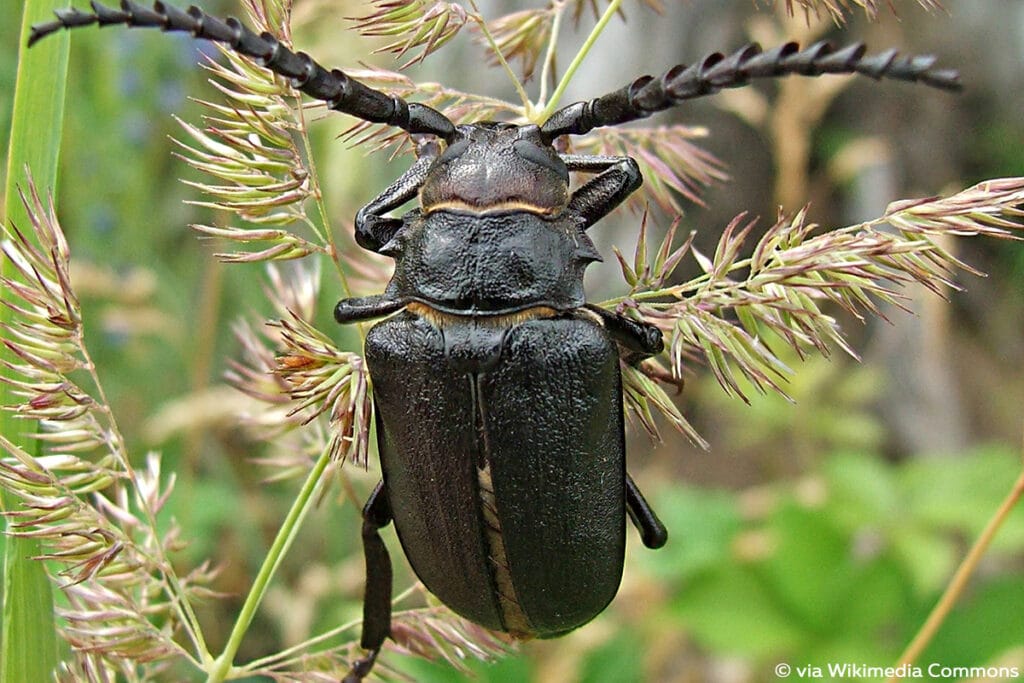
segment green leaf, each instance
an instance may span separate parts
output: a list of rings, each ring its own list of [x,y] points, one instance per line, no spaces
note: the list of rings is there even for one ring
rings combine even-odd
[[[896,483],[893,469],[876,457],[861,453],[838,453],[827,460],[824,465],[824,472],[830,494],[829,503],[833,517],[843,523],[844,528],[852,532],[861,530],[868,525],[884,529],[898,523],[904,503],[901,499]]]
[[[991,664],[996,657],[1021,643],[1020,615],[1024,612],[1024,585],[1018,576],[1009,576],[976,588],[971,598],[956,608],[947,619],[920,661],[925,662],[939,662],[943,665],[954,666],[974,666]]]
[[[656,553],[645,553],[641,555],[644,565],[659,577],[667,580],[682,581],[732,561],[733,545],[741,524],[741,515],[736,498],[729,493],[689,488],[672,488],[657,496],[656,507],[663,522],[670,531],[670,543]]]
[[[919,593],[924,594],[940,590],[949,579],[955,569],[959,556],[958,550],[952,538],[922,529],[911,518],[903,520],[901,527],[893,529],[891,540],[893,553],[900,559],[908,571],[914,587]]]
[[[26,225],[28,220],[15,188],[27,186],[26,168],[30,170],[43,193],[51,192],[55,184],[63,116],[65,81],[68,56],[68,38],[63,35],[52,37],[30,51],[26,47],[29,25],[47,19],[53,8],[65,4],[58,0],[26,0],[21,24],[20,51],[12,114],[10,141],[7,160],[5,191],[6,223]],[[38,543],[30,539],[10,538],[5,545],[4,565],[2,642],[0,646],[0,683],[49,680],[57,662],[57,635],[55,627],[52,590],[44,566],[31,558],[40,554]],[[24,434],[27,424],[17,423],[10,411],[0,411],[0,431],[21,446],[35,447]],[[0,404],[8,405],[14,402],[7,385],[0,383]],[[6,307],[0,307],[0,322],[5,322],[10,314]],[[1,500],[5,510],[12,502],[6,494]],[[1,265],[7,275],[8,263]]]
[[[933,528],[954,531],[973,538],[980,533],[1018,475],[1020,468],[1020,456],[1011,449],[1003,448],[975,449],[952,458],[921,459],[909,464],[902,470],[900,480],[915,516],[921,523]],[[1019,506],[1011,514],[995,540],[993,548],[1017,551],[1024,545],[1024,508]]]
[[[802,630],[764,582],[746,569],[733,565],[691,582],[672,604],[672,613],[683,621],[696,642],[716,652],[758,658],[774,656],[797,647],[805,638]]]
[[[618,683],[622,681],[637,680],[644,667],[643,655],[645,643],[636,632],[624,634],[621,638],[610,639],[605,645],[588,656],[579,680],[583,683]]]
[[[0,680],[6,683],[49,680],[57,662],[57,637],[54,623],[52,590],[43,565],[29,558],[40,551],[35,540],[8,537],[4,562],[4,595],[2,665]]]
[[[857,567],[855,579],[851,583],[850,588],[842,598],[843,603],[837,614],[842,616],[835,629],[838,642],[845,641],[864,646],[863,661],[870,661],[865,657],[870,653],[876,656],[883,655],[888,660],[899,654],[895,651],[879,652],[883,644],[893,648],[900,644],[890,637],[897,629],[908,625],[906,615],[916,606],[902,566],[891,557],[882,556]],[[831,648],[838,649],[843,646],[832,644]]]
[[[844,534],[818,509],[807,508],[793,503],[786,503],[770,518],[766,529],[773,547],[771,555],[756,565],[758,573],[762,576],[797,623],[801,622],[814,631],[828,631],[834,627],[839,604],[848,593],[854,573],[854,568],[850,561],[851,549],[850,538]]]
[[[22,24],[20,50],[7,161],[5,193],[6,221],[24,225],[28,218],[17,196],[17,187],[25,187],[27,178],[24,169],[29,168],[43,194],[51,192],[56,184],[56,172],[63,118],[65,83],[68,55],[68,38],[62,33],[49,38],[29,50],[26,46],[29,25],[49,19],[52,9],[66,5],[61,0],[26,0]]]

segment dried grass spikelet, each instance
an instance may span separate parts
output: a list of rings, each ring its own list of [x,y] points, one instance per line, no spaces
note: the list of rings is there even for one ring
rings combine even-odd
[[[31,453],[1,435],[0,485],[19,503],[4,514],[11,534],[39,539],[43,551],[37,559],[46,561],[67,601],[59,611],[62,635],[77,657],[67,668],[94,680],[107,680],[113,672],[121,672],[129,680],[140,680],[176,657],[190,656],[177,639],[183,634],[198,633],[189,602],[214,595],[207,589],[215,574],[204,565],[181,577],[169,559],[183,546],[178,526],[164,521],[158,531],[157,520],[173,489],[174,478],[161,476],[159,455],[150,453],[142,470],[133,467],[84,342],[81,311],[69,277],[70,252],[51,203],[45,208],[30,180],[27,195],[21,194],[31,223],[27,230],[5,226],[2,251],[15,274],[1,282],[14,296],[5,302],[13,315],[4,330],[4,343],[13,354],[2,380],[12,386],[16,404],[2,406],[27,422],[39,420],[42,455]]]
[[[619,254],[619,262],[630,293],[602,304],[658,326],[667,336],[666,360],[676,378],[682,377],[684,363],[696,357],[706,363],[722,387],[731,394],[747,401],[740,375],[759,393],[774,392],[786,396],[782,383],[792,372],[771,348],[771,343],[781,342],[802,356],[811,351],[827,356],[835,346],[856,357],[828,306],[835,305],[862,320],[868,315],[885,318],[882,304],[903,307],[902,286],[913,281],[940,295],[947,288],[957,288],[954,277],[956,269],[977,272],[940,246],[946,236],[981,236],[1016,239],[1024,225],[1024,177],[987,181],[949,197],[896,202],[873,221],[825,232],[806,222],[804,211],[779,219],[757,240],[749,257],[742,256],[757,223],[741,214],[724,229],[714,254],[707,256],[692,248],[692,235],[673,248],[674,226],[648,263],[645,220],[632,264]],[[627,373],[627,397],[634,405],[633,391],[650,402],[640,406],[640,415],[649,404],[660,408],[670,422],[699,443],[657,392],[657,382],[641,383]],[[684,283],[670,284],[672,271],[687,252],[695,258],[704,274]],[[653,379],[658,374],[642,366],[639,370]]]
[[[459,3],[430,0],[373,0],[374,11],[365,15],[351,18],[357,31],[366,36],[382,36],[392,40],[375,52],[391,52],[399,59],[405,59],[410,51],[420,48],[419,52],[408,57],[400,68],[404,69],[423,60],[430,54],[441,48],[464,27],[469,19],[467,10]]]
[[[327,419],[330,433],[329,450],[333,459],[339,462],[349,460],[366,467],[369,442],[369,430],[373,413],[372,402],[369,397],[369,375],[364,359],[357,354],[338,350],[329,339],[306,321],[296,316],[290,316],[274,323],[280,330],[285,352],[277,357],[275,372],[287,384],[289,394],[294,404],[289,413],[290,417],[303,415],[303,423],[308,423],[323,414]]]
[[[496,47],[507,60],[519,60],[522,80],[530,80],[538,62],[552,37],[559,11],[552,5],[545,7],[524,10],[502,16],[488,23],[488,27]],[[498,55],[492,50],[487,50],[488,63],[494,66],[499,64]],[[482,36],[477,36],[477,42],[483,45],[487,44]]]
[[[669,214],[677,214],[683,211],[678,195],[695,204],[702,204],[699,188],[729,179],[720,161],[710,153],[694,144],[693,140],[707,138],[707,128],[679,125],[653,127],[607,128],[573,141],[575,151],[590,154],[633,157],[638,163],[645,182],[640,191],[627,200],[634,209],[641,209],[651,200]]]
[[[319,273],[315,266],[307,268],[305,262],[295,264],[286,275],[279,266],[268,264],[269,283],[265,290],[277,316],[257,328],[244,320],[235,324],[235,335],[241,346],[241,359],[233,362],[228,374],[229,382],[262,404],[266,410],[248,417],[250,424],[258,428],[263,438],[274,438],[302,426],[324,422],[306,434],[307,442],[292,456],[275,455],[263,463],[296,474],[306,470],[310,458],[326,447],[338,464],[350,459],[362,466],[366,466],[372,408],[369,392],[369,376],[363,358],[356,353],[341,350],[311,323],[319,293]]]
[[[823,13],[837,24],[845,23],[847,14],[854,8],[860,8],[871,21],[877,19],[883,4],[880,0],[785,0],[785,11],[792,16],[798,8],[804,13],[805,17],[809,20],[811,16],[821,17]],[[939,0],[917,0],[917,4],[929,11],[942,10],[943,6]],[[885,5],[895,16],[897,12],[893,0],[885,0]],[[758,0],[764,4],[775,5],[775,0]]]
[[[217,253],[226,262],[248,262],[291,259],[329,251],[330,236],[307,211],[309,200],[318,200],[319,191],[304,149],[306,127],[300,94],[282,78],[217,43],[225,62],[210,61],[205,65],[217,90],[224,96],[224,103],[198,100],[208,110],[201,128],[178,119],[189,141],[174,139],[181,149],[180,157],[212,180],[185,182],[210,198],[191,203],[228,212],[249,225],[243,227],[202,225],[192,226],[205,235],[242,246],[259,248]],[[248,2],[250,18],[260,30],[275,31],[261,3]],[[288,42],[286,28],[277,28],[278,39]],[[278,13],[288,15],[286,5]]]

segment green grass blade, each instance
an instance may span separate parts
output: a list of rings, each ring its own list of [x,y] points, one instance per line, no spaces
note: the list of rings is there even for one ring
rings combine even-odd
[[[27,217],[17,193],[17,187],[26,187],[26,167],[30,170],[42,193],[51,192],[55,185],[63,117],[65,82],[68,58],[68,39],[66,35],[52,37],[31,50],[25,47],[30,24],[49,19],[53,8],[64,4],[57,0],[26,0],[21,25],[19,62],[14,98],[4,189],[4,223],[27,226]],[[58,661],[53,594],[42,563],[29,559],[40,553],[38,542],[29,539],[7,538],[4,545],[3,618],[0,646],[0,683],[19,683],[50,680]],[[0,411],[0,432],[16,443],[30,450],[37,446],[23,435],[31,426],[15,420],[9,411]],[[0,382],[0,403],[7,405],[14,402],[7,385]],[[10,310],[0,306],[0,322],[7,322]],[[15,503],[5,494],[0,501],[5,509]],[[7,276],[8,265],[5,260],[1,266]],[[15,16],[3,16],[2,20],[16,20]],[[5,289],[0,297],[10,296]]]
[[[57,163],[63,120],[65,84],[68,56],[68,35],[63,32],[42,41],[30,50],[26,46],[29,25],[52,18],[52,9],[66,5],[65,0],[26,0],[21,32],[19,60],[6,171],[5,195],[6,220],[25,225],[26,216],[17,195],[17,187],[26,184],[25,167],[29,167],[42,194],[52,191],[56,181]]]

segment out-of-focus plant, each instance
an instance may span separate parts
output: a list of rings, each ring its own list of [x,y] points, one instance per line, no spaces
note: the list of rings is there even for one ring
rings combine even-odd
[[[8,408],[24,418],[42,420],[46,455],[37,457],[5,438],[1,482],[24,506],[7,514],[13,533],[38,538],[68,603],[61,613],[64,635],[74,653],[63,674],[70,680],[154,680],[172,662],[184,662],[214,681],[257,675],[289,680],[336,680],[356,649],[347,623],[276,653],[236,664],[239,647],[297,530],[344,460],[366,463],[373,412],[370,382],[359,349],[342,349],[314,324],[314,311],[329,308],[320,297],[321,262],[326,259],[346,295],[349,275],[362,279],[384,275],[374,267],[350,267],[328,219],[309,141],[309,107],[282,79],[224,50],[224,61],[208,65],[224,101],[203,103],[209,112],[203,125],[183,123],[182,156],[208,179],[192,182],[205,204],[227,217],[223,224],[195,226],[204,236],[215,238],[226,263],[267,263],[274,319],[267,325],[235,324],[243,356],[233,363],[229,380],[261,406],[246,417],[248,427],[272,442],[302,433],[302,449],[264,459],[271,478],[306,477],[220,652],[212,653],[193,608],[197,598],[211,598],[212,571],[205,563],[184,572],[171,560],[188,534],[159,516],[172,493],[173,477],[161,477],[158,455],[151,455],[140,470],[129,456],[85,343],[80,306],[68,274],[69,250],[53,211],[28,187],[31,226],[7,226],[4,253],[21,275],[4,283],[17,297],[4,342],[18,355],[8,382],[17,398]],[[806,222],[803,212],[781,217],[755,239],[755,223],[740,215],[724,229],[714,254],[704,256],[672,227],[652,251],[645,226],[632,259],[618,254],[626,293],[601,305],[660,326],[669,342],[664,356],[623,368],[627,410],[636,423],[655,436],[657,412],[699,444],[703,442],[662,386],[681,381],[685,364],[705,363],[727,393],[745,400],[748,391],[783,393],[782,379],[792,372],[772,346],[827,356],[835,348],[854,354],[828,307],[837,306],[859,318],[880,314],[880,304],[900,304],[899,286],[915,281],[937,292],[953,284],[953,270],[966,267],[940,246],[940,236],[1008,236],[1021,226],[1024,178],[988,181],[948,197],[894,203],[882,217],[858,225],[823,231]],[[520,101],[510,102],[413,79],[384,69],[346,70],[366,83],[435,105],[455,122],[492,118],[540,122],[558,107],[565,89],[622,1],[554,0],[539,9],[484,19],[474,2],[375,2],[371,12],[354,20],[354,30],[391,41],[384,47],[407,66],[424,60],[469,27],[491,60],[511,77]],[[693,143],[707,131],[681,126],[634,127],[621,131],[597,131],[575,142],[578,149],[637,157],[648,180],[643,200],[672,211],[707,183],[724,179],[720,164]],[[468,658],[491,659],[507,651],[505,641],[437,606],[396,611],[393,635],[395,649],[460,665]],[[288,0],[244,0],[252,25],[290,43]],[[348,140],[395,155],[414,146],[406,134],[359,122],[349,130]],[[880,5],[862,0],[802,0],[786,3],[790,11],[823,12],[840,22],[855,6],[874,18]],[[561,74],[556,49],[567,17],[580,26],[590,13],[597,22]],[[675,280],[676,268],[685,257],[695,258],[703,273],[685,283]],[[538,72],[536,98],[527,95],[527,78]],[[387,653],[378,670],[390,671]]]
[[[964,540],[979,538],[1004,499],[1015,501],[1022,492],[1020,453],[1000,447],[978,449],[959,459],[920,459],[891,467],[871,453],[848,451],[826,455],[814,474],[736,492],[681,487],[666,491],[657,504],[674,528],[689,529],[688,542],[642,558],[642,566],[661,581],[656,609],[643,621],[658,624],[641,635],[673,647],[651,647],[662,655],[647,662],[649,680],[660,680],[662,673],[685,665],[685,646],[676,634],[707,651],[742,662],[747,680],[766,680],[777,663],[822,667],[831,681],[845,677],[828,666],[894,667],[902,651],[940,596],[964,551]],[[978,580],[959,611],[953,613],[916,661],[924,668],[935,661],[943,666],[1020,668],[1024,660],[1018,628],[1004,616],[1024,606],[1024,593],[1014,572],[1024,546],[1024,508],[1000,515],[1001,530],[992,543],[983,581]],[[698,659],[696,678],[708,676]]]
[[[180,630],[194,647],[202,646],[203,638],[190,602],[212,595],[205,589],[214,575],[205,564],[180,577],[170,559],[181,543],[180,528],[157,519],[173,488],[173,477],[161,478],[159,455],[149,454],[144,471],[133,466],[84,342],[80,304],[71,287],[69,249],[52,207],[45,207],[33,187],[31,195],[22,197],[32,223],[23,230],[13,227],[4,230],[3,252],[14,271],[0,281],[15,297],[7,303],[15,315],[5,329],[5,344],[15,357],[4,380],[19,403],[9,406],[18,418],[39,423],[41,431],[37,435],[48,453],[38,457],[1,435],[0,444],[11,458],[0,462],[0,482],[21,504],[5,513],[10,533],[37,539],[44,545],[40,560],[50,561],[68,604],[59,610],[66,641],[83,656],[67,668],[67,676],[101,679],[116,671],[131,672],[128,678],[144,680],[164,668],[171,656],[190,656],[176,640]]]

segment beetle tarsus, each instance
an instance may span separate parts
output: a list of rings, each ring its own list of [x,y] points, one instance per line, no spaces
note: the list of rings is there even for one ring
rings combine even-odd
[[[664,349],[663,335],[660,329],[652,324],[632,319],[605,309],[595,304],[586,304],[585,309],[600,319],[605,329],[617,343],[621,345],[628,353],[625,358],[631,364],[636,365],[641,361],[659,353]]]
[[[369,674],[373,667],[379,653],[379,649],[370,651],[367,655],[355,662],[348,673],[343,680],[343,683],[359,683]]]

